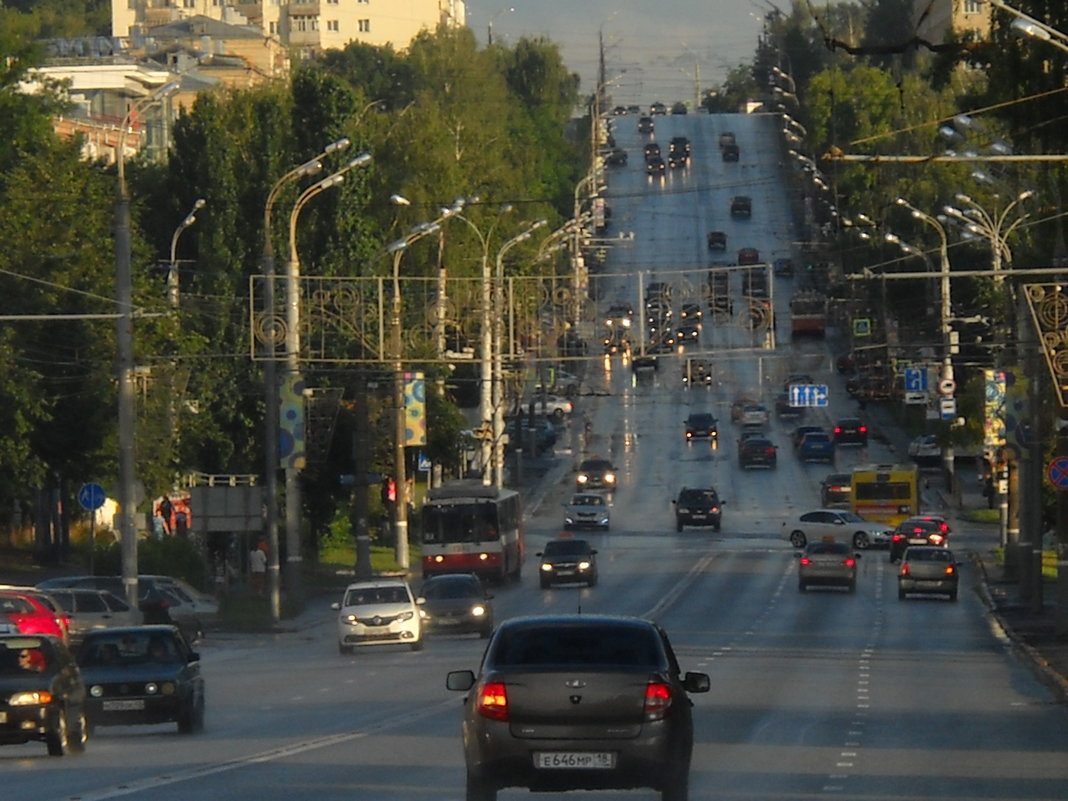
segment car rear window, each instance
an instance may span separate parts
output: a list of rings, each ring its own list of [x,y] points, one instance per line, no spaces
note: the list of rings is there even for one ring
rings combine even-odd
[[[596,666],[628,668],[635,667],[655,669],[661,666],[662,659],[654,631],[632,626],[590,624],[581,626],[523,627],[505,630],[500,633],[491,660],[494,667],[557,666],[580,668]]]
[[[682,503],[691,504],[715,504],[717,501],[717,496],[715,492],[710,490],[686,490],[681,493],[679,499]]]
[[[907,555],[907,561],[927,561],[949,563],[953,561],[952,555],[949,551],[940,548],[938,549],[910,549]]]
[[[819,542],[809,544],[807,551],[809,555],[843,555],[849,553],[849,548],[845,543],[833,542]]]

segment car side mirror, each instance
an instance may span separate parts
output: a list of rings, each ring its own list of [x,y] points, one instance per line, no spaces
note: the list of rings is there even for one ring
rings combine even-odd
[[[543,556],[543,552],[536,552],[534,556],[541,557]]]
[[[856,559],[860,559],[862,558],[862,554],[858,552],[855,552],[854,554],[854,558]]]
[[[676,499],[672,499],[671,502],[673,505],[677,504],[677,500]]]
[[[190,651],[187,658],[187,663],[199,662],[200,656],[198,652]]]
[[[590,553],[591,555],[595,555],[599,552],[595,549],[591,549]]]
[[[688,692],[695,693],[701,693],[710,691],[710,678],[708,674],[696,672],[686,672],[682,681],[684,689]]]
[[[422,596],[421,596],[416,599],[415,603],[418,605],[424,605],[426,602],[426,598]]]
[[[475,676],[472,670],[460,670],[447,672],[446,683],[447,689],[457,691],[465,691],[471,689],[475,683]]]
[[[330,607],[333,610],[338,611],[342,608],[340,602],[333,602]]]

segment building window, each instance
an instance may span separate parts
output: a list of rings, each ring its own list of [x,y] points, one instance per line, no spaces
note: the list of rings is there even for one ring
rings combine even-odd
[[[339,20],[327,20],[327,30],[331,32],[339,32]]]
[[[183,8],[190,9],[195,8],[195,0],[183,0]]]
[[[985,0],[965,0],[964,5],[964,14],[978,14],[983,12],[983,7]]]
[[[339,0],[327,0],[328,4],[333,4],[335,5],[339,3]]]
[[[371,29],[370,20],[368,19],[362,19],[358,21],[358,32],[365,33],[369,33]]]
[[[269,24],[269,35],[278,35],[278,21],[271,21]]]
[[[369,5],[370,0],[357,0],[357,4],[360,4]]]

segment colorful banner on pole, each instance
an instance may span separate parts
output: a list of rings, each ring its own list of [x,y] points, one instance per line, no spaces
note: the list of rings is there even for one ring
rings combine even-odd
[[[991,455],[995,453],[1005,445],[1005,417],[1006,377],[1005,372],[986,369],[984,373],[984,451]]]
[[[425,389],[424,373],[404,373],[405,419],[405,446],[426,446],[427,440]]]
[[[305,420],[304,393],[305,383],[302,376],[295,374],[286,374],[280,385],[279,442],[279,452],[280,466],[285,469],[303,469],[306,465]]]

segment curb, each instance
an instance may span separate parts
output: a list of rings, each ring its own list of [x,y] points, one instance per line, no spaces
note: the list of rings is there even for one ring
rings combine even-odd
[[[985,563],[981,556],[970,552],[969,557],[973,567],[977,567],[982,576],[982,580],[979,586],[979,593],[987,612],[988,620],[996,637],[1021,655],[1042,682],[1055,693],[1057,701],[1063,704],[1068,703],[1068,678],[1060,674],[1039,651],[1019,637],[999,613],[999,608],[990,592],[989,579]]]

